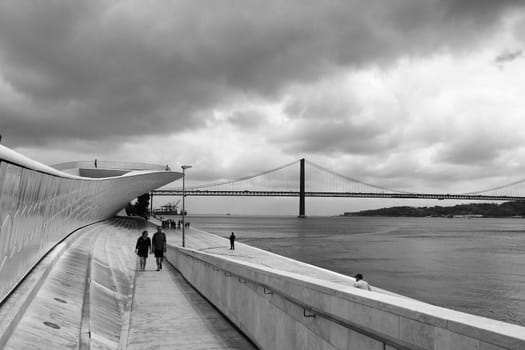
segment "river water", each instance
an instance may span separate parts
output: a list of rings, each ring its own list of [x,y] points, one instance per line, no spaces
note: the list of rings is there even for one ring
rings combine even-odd
[[[238,241],[298,260],[352,276],[359,272],[373,285],[436,305],[525,326],[525,219],[401,218],[369,217],[311,217],[304,219],[292,217],[230,216],[191,216],[186,220],[194,227],[226,237],[234,230]]]

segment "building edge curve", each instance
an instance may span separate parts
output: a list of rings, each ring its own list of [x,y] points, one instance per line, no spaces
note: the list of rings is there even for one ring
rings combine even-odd
[[[119,176],[100,178],[90,178],[73,175],[42,164],[0,144],[0,282],[0,301],[1,303],[43,256],[70,233],[81,227],[113,216],[134,198],[181,178],[183,173],[161,170],[149,170],[131,171]]]

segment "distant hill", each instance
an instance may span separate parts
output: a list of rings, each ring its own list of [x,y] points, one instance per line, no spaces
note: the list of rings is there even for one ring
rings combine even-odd
[[[381,216],[404,217],[451,217],[458,216],[481,217],[525,217],[525,201],[512,201],[499,204],[489,203],[481,203],[463,204],[446,207],[439,206],[429,207],[415,207],[405,206],[385,208],[373,210],[367,210],[356,212],[345,212],[343,216]]]

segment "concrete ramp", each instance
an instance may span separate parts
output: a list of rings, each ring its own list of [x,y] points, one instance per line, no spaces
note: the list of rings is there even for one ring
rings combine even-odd
[[[21,286],[0,306],[0,348],[11,349],[150,349],[252,349],[253,347],[245,337],[200,295],[167,263],[161,272],[152,269],[155,264],[154,257],[148,259],[148,271],[137,271],[137,258],[133,251],[140,232],[145,228],[143,220],[123,218],[114,219],[88,226],[69,237],[55,259],[41,262],[50,266],[38,266],[34,271],[47,270],[42,275],[43,282]],[[27,281],[36,280],[29,275]]]
[[[169,264],[165,263],[163,268],[160,272],[156,271],[154,257],[148,259],[146,271],[137,271],[127,348],[135,350],[148,349],[240,349],[245,350],[256,348],[213,307],[184,280],[182,276]]]

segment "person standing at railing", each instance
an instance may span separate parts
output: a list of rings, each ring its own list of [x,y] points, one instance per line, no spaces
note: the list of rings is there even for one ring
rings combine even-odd
[[[143,272],[145,270],[146,262],[147,256],[148,258],[148,253],[150,254],[152,253],[151,248],[151,241],[149,237],[148,236],[148,231],[143,231],[141,236],[137,240],[135,252],[139,256],[140,262],[140,268]]]
[[[363,275],[360,273],[358,273],[355,277],[354,287],[371,291],[371,288],[368,282],[367,282],[363,279]]]
[[[162,263],[164,258],[164,254],[167,250],[166,237],[165,233],[162,230],[160,226],[157,227],[157,232],[153,235],[152,242],[153,250],[155,255],[157,266],[157,271],[160,271],[162,268]]]
[[[235,244],[235,239],[236,237],[232,231],[231,234],[229,238],[230,242],[230,250],[234,250],[235,249],[234,242]]]

